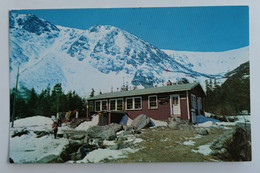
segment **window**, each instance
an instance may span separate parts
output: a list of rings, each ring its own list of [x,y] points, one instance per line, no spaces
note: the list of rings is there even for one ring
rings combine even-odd
[[[141,98],[134,98],[134,106],[135,104],[134,108],[137,109],[141,109]]]
[[[141,97],[134,97],[132,98],[126,98],[126,109],[129,110],[142,109],[142,101]]]
[[[191,98],[192,108],[196,109],[197,108],[196,97],[195,95],[191,94]]]
[[[127,98],[129,99],[126,99],[127,106],[126,107],[127,110],[133,109],[133,99],[131,98]]]
[[[97,100],[99,101],[95,101],[95,111],[97,112],[103,110],[107,110],[107,100]]]
[[[110,100],[110,110],[116,110],[116,100]]]
[[[89,101],[88,106],[90,112],[93,112],[94,110],[94,108],[93,101]]]
[[[155,95],[153,96],[148,96],[148,108],[151,109],[157,109],[158,107],[157,96]]]
[[[175,105],[175,106],[179,104],[178,102],[179,102],[178,96],[174,96],[173,99],[173,105]]]
[[[95,104],[95,110],[96,112],[101,110],[101,102],[100,101],[96,101]]]
[[[123,99],[111,99],[110,102],[110,110],[123,110]]]
[[[118,99],[117,102],[117,110],[123,110],[123,99]]]
[[[103,101],[102,102],[102,110],[107,110],[107,101],[105,100]]]

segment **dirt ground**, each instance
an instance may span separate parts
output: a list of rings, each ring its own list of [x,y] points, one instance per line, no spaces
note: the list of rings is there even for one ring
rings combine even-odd
[[[210,129],[208,135],[203,135],[199,138],[195,138],[199,136],[198,135],[195,130],[175,130],[165,127],[158,127],[156,128],[144,129],[141,134],[135,136],[144,140],[140,143],[136,144],[135,148],[141,148],[140,150],[134,153],[129,153],[127,158],[105,161],[108,162],[205,162],[222,161],[211,155],[204,155],[200,153],[194,152],[191,150],[198,150],[198,147],[202,145],[209,144],[229,130],[221,128]],[[193,145],[184,145],[183,142],[187,141],[191,140],[195,142]]]

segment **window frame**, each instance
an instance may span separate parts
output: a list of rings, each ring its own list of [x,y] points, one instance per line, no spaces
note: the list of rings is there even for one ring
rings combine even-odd
[[[193,109],[197,109],[197,99],[196,95],[192,94],[191,95],[191,101],[192,107]]]
[[[95,112],[101,111],[101,107],[102,109],[101,104],[102,104],[100,100],[96,100],[95,102]],[[100,105],[99,106],[99,110],[96,109],[98,107],[96,106],[97,104],[98,101]]]
[[[114,108],[115,111],[119,110],[117,104],[118,106],[118,100],[121,100],[122,102],[122,112],[124,109],[124,102],[123,98],[120,98],[116,99],[110,99],[109,102],[109,110],[111,110],[111,101],[115,101],[115,110]]]
[[[129,97],[125,98],[125,110],[142,110],[142,101],[142,97],[140,96],[136,97]],[[135,99],[138,98],[140,99],[140,105],[141,107],[139,108],[135,108]],[[127,106],[127,100],[131,100],[130,99],[132,100],[132,105],[133,105],[132,109],[128,109]]]
[[[157,95],[149,95],[148,98],[148,109],[158,109],[158,99]],[[156,99],[156,106],[155,107],[151,107],[150,102],[151,104],[150,99],[151,97],[155,97]]]
[[[103,103],[101,102],[105,101],[106,102],[106,106],[108,109],[108,100],[95,100],[95,112],[102,111],[103,111],[102,106],[103,108]],[[99,102],[100,102],[100,110],[96,110],[96,103]],[[105,109],[104,108],[104,110],[105,110]]]
[[[93,112],[94,110],[94,101],[89,101],[88,104],[88,108],[90,112]]]

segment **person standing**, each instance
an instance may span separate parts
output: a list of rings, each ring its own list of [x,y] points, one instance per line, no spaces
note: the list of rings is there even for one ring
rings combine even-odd
[[[58,124],[55,120],[52,126],[52,128],[54,133],[54,137],[56,140],[57,136],[58,128]]]

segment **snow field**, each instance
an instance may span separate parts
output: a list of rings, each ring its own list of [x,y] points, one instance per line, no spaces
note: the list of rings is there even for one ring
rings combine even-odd
[[[51,154],[58,155],[60,154],[63,148],[67,143],[68,145],[68,140],[63,138],[54,139],[54,136],[50,135],[44,136],[40,138],[36,138],[36,135],[32,132],[31,132],[27,135],[23,135],[19,137],[10,138],[10,158],[12,158],[13,159],[15,163],[32,163],[46,156]]]

